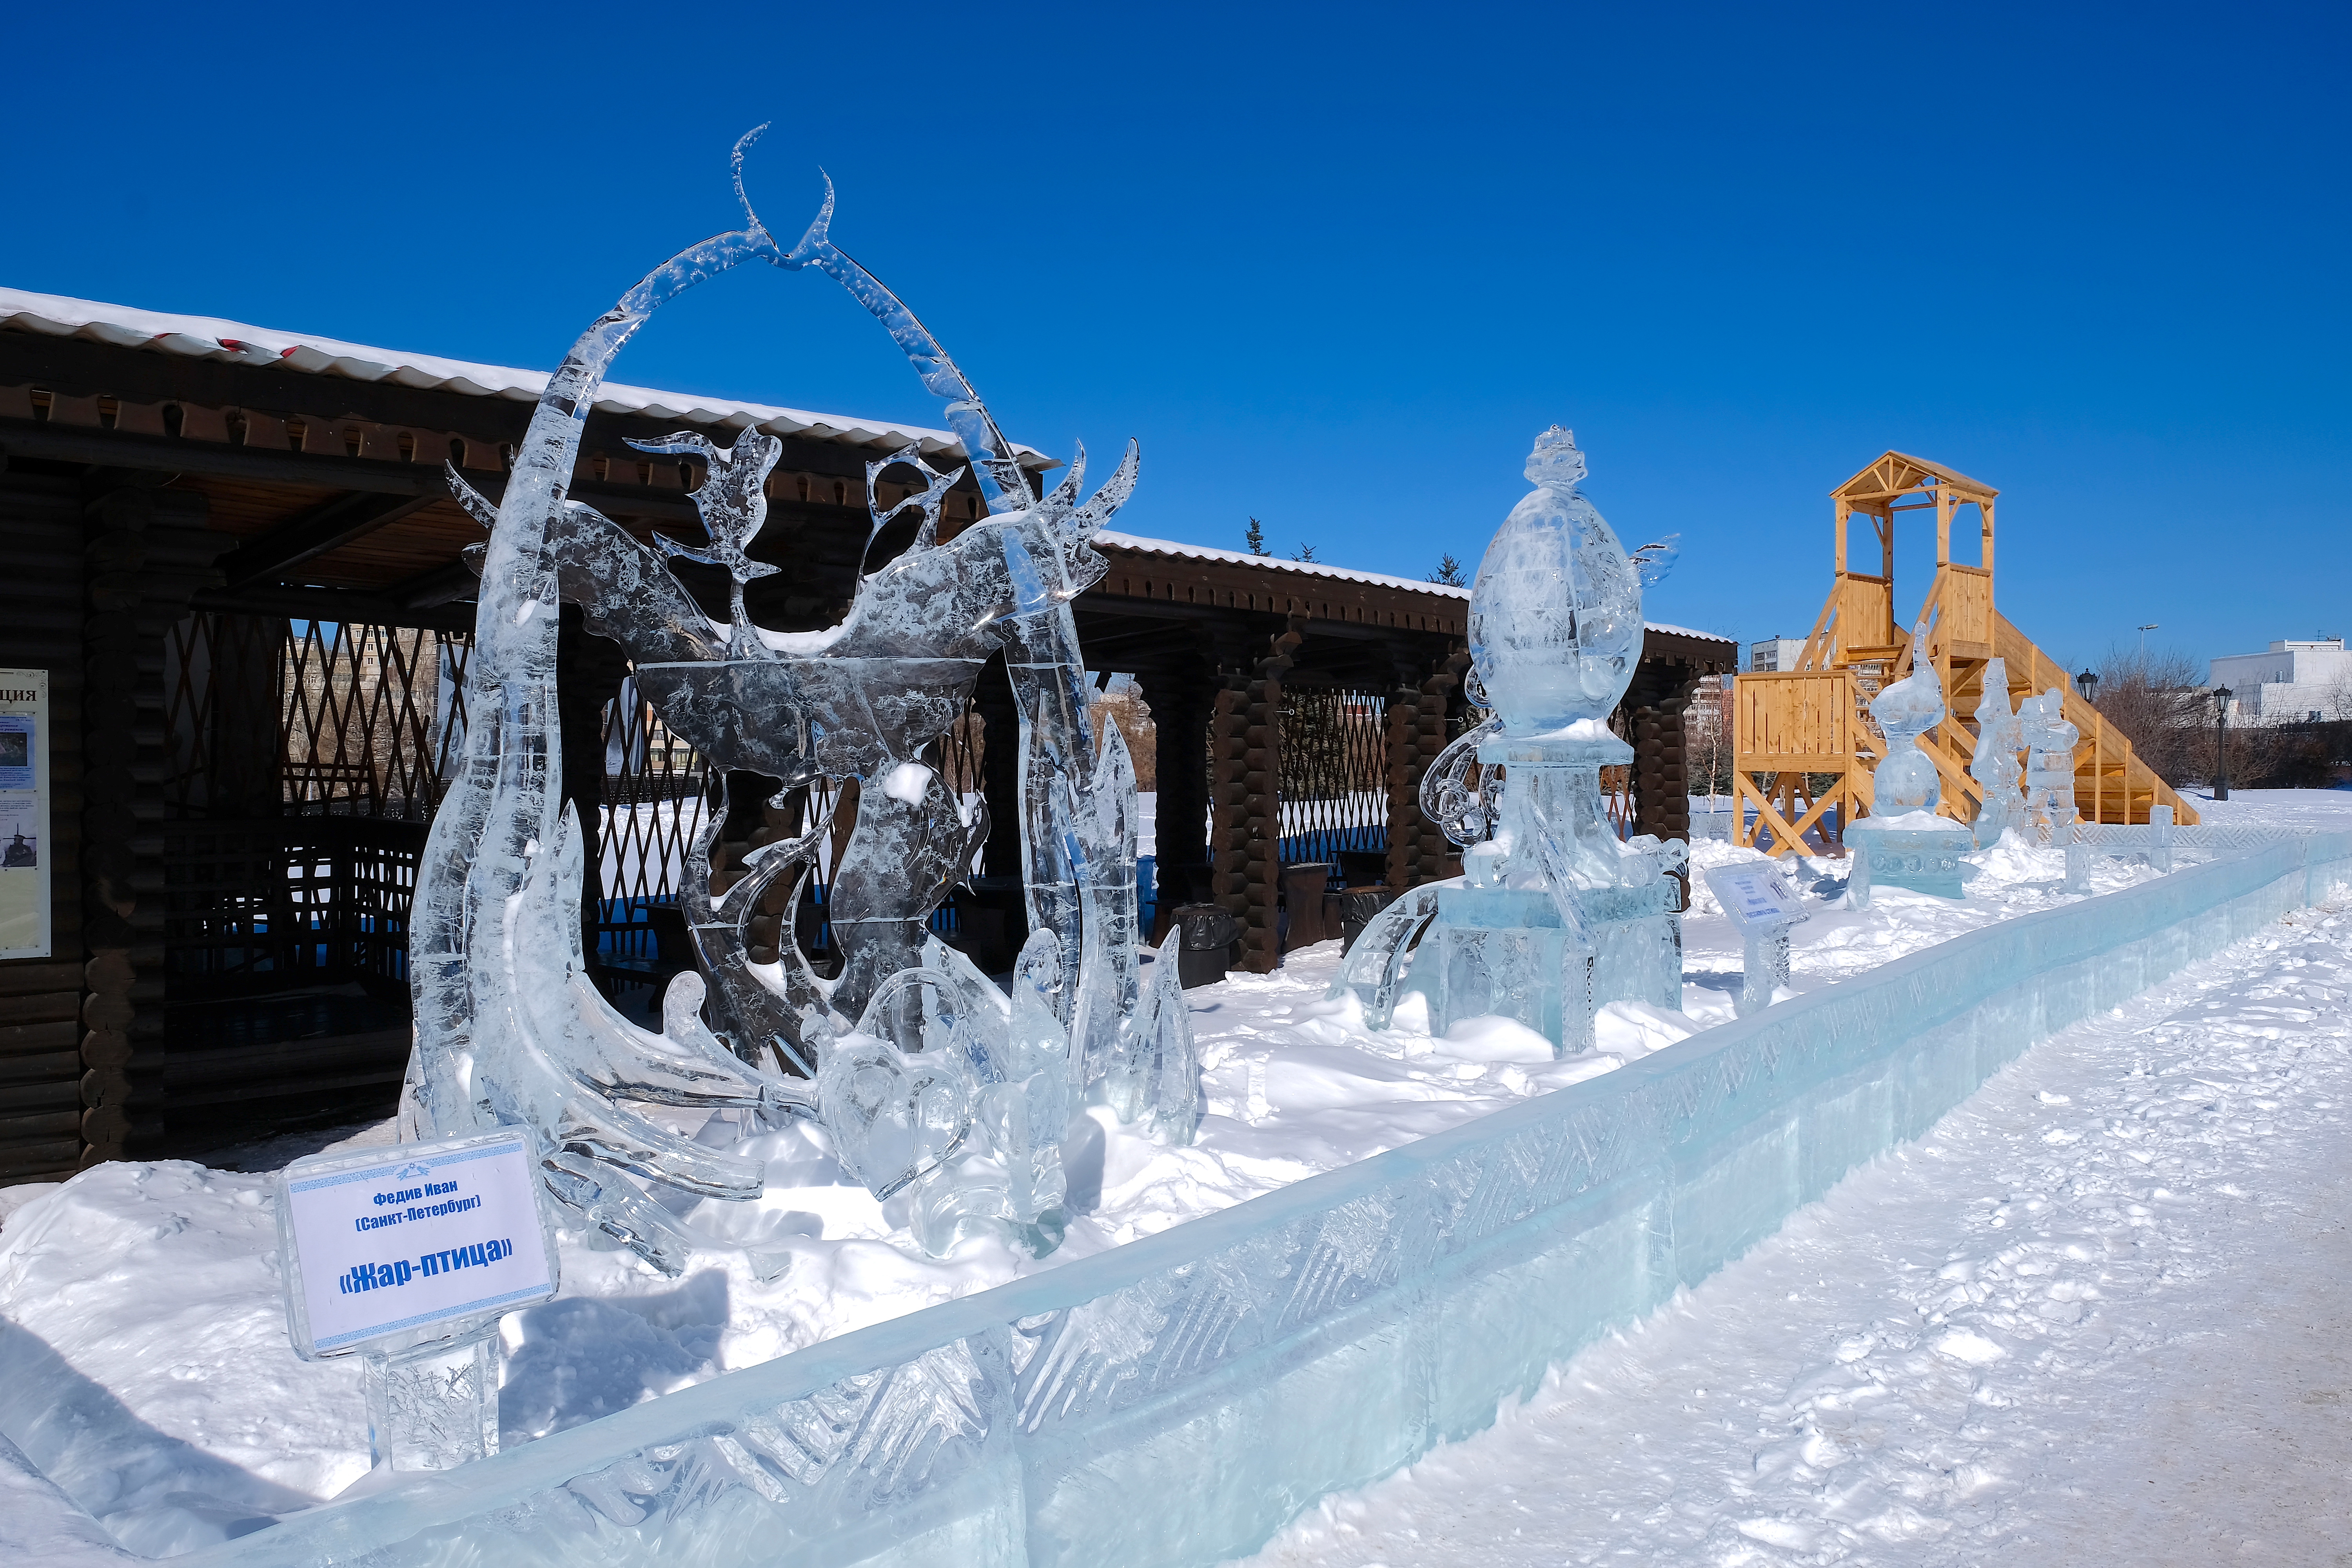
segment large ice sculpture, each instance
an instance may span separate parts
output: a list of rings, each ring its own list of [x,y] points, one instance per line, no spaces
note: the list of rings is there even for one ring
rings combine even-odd
[[[735,187],[747,224],[674,257],[590,328],[551,379],[495,507],[450,470],[452,490],[489,531],[467,697],[476,721],[419,871],[413,959],[416,1036],[403,1097],[403,1134],[426,1137],[512,1123],[533,1128],[551,1194],[661,1269],[677,1272],[692,1247],[730,1244],[678,1217],[649,1187],[721,1200],[757,1196],[761,1165],[667,1132],[626,1103],[741,1109],[759,1121],[798,1115],[824,1122],[845,1167],[879,1196],[914,1190],[917,1239],[934,1251],[992,1226],[1032,1251],[1051,1250],[1064,1223],[1059,1150],[1074,1103],[1088,1097],[1187,1138],[1200,1095],[1185,1008],[1140,985],[1136,925],[1134,774],[1117,739],[1097,752],[1070,601],[1108,570],[1087,541],[1133,489],[1134,445],[1107,485],[1083,500],[1084,450],[1058,488],[1040,499],[972,387],[903,302],[829,241],[834,194],[789,252],[762,226],[743,192],[740,164],[756,131],[735,148]],[[915,444],[866,467],[874,533],[910,507],[920,515],[912,546],[862,575],[847,618],[826,631],[779,634],[752,623],[742,588],[774,568],[751,557],[780,443],[751,430],[725,448],[691,431],[639,447],[700,456],[706,478],[692,494],[709,542],[643,544],[567,494],[584,419],[612,359],[657,306],[692,284],[751,259],[832,275],[876,315],[947,407],[991,515],[942,541],[942,503],[965,469],[933,469]],[[657,1036],[622,1019],[587,981],[579,943],[580,834],[560,799],[554,669],[560,599],[631,654],[637,689],[713,768],[799,784],[859,779],[856,823],[833,873],[827,912],[845,964],[820,977],[789,939],[776,965],[751,964],[744,929],[766,890],[810,874],[829,823],[759,850],[721,886],[709,873],[723,809],[693,848],[681,897],[700,972],[677,977]],[[970,867],[988,825],[922,757],[963,712],[981,666],[1003,653],[1022,719],[1018,744],[1031,946],[1010,1003],[964,960],[926,939],[926,917]],[[724,568],[731,582],[729,621],[719,625],[667,568],[669,556]],[[886,509],[876,481],[890,468],[914,469],[923,487]]]
[[[1677,888],[1671,875],[1687,858],[1684,845],[1646,836],[1621,843],[1602,809],[1598,770],[1631,762],[1633,752],[1606,721],[1633,676],[1643,642],[1642,589],[1663,574],[1672,549],[1664,542],[1631,555],[1577,487],[1587,468],[1570,431],[1556,426],[1538,437],[1524,471],[1537,488],[1517,504],[1490,543],[1474,585],[1470,607],[1471,697],[1492,715],[1442,752],[1423,780],[1423,807],[1465,852],[1464,885],[1440,888],[1433,900],[1402,900],[1360,938],[1333,990],[1358,987],[1364,977],[1376,1028],[1386,1021],[1404,947],[1425,931],[1412,984],[1429,993],[1434,1030],[1472,1016],[1507,1016],[1546,1035],[1564,1056],[1590,1048],[1596,1005],[1626,997],[1679,1009],[1683,992]]]
[[[1874,884],[1882,883],[1953,898],[1962,896],[1958,858],[1975,847],[1972,833],[1937,813],[1943,789],[1938,763],[1918,742],[1948,715],[1940,677],[1928,655],[1927,625],[1923,619],[1914,632],[1914,672],[1881,690],[1870,709],[1883,733],[1887,752],[1873,772],[1873,816],[1847,828],[1843,837],[1853,857],[1848,889],[1853,908],[1865,907]]]
[[[1978,847],[1990,847],[2004,831],[2019,826],[2022,805],[2018,753],[2024,749],[2021,729],[2010,696],[2004,659],[1995,657],[1984,667],[1981,698],[1974,714],[1979,729],[1969,772],[1979,789],[1980,804],[1972,829]]]

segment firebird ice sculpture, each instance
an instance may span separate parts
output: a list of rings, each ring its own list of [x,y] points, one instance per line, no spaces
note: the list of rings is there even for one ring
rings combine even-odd
[[[761,1164],[669,1132],[627,1103],[740,1109],[757,1120],[805,1116],[825,1125],[845,1168],[881,1197],[913,1189],[916,1237],[934,1252],[992,1227],[1035,1253],[1051,1250],[1066,1221],[1059,1149],[1073,1107],[1091,1097],[1180,1141],[1198,1120],[1198,1072],[1181,991],[1141,984],[1134,863],[1134,774],[1115,728],[1097,752],[1070,601],[1108,569],[1087,541],[1133,489],[1134,445],[1106,485],[1083,500],[1084,450],[1059,488],[1040,499],[970,382],[897,296],[830,242],[833,191],[800,242],[786,250],[761,223],[742,190],[742,158],[757,130],[734,149],[735,188],[747,226],[693,246],[650,274],[583,334],[548,384],[495,507],[450,470],[453,491],[488,530],[466,700],[475,720],[420,867],[411,946],[416,1036],[404,1092],[403,1133],[425,1137],[518,1122],[537,1131],[549,1190],[595,1226],[670,1273],[696,1245],[727,1245],[690,1228],[655,1191],[740,1201],[761,1194]],[[753,430],[725,448],[690,432],[641,448],[699,454],[709,475],[694,496],[709,542],[662,549],[730,572],[730,623],[709,618],[655,552],[567,493],[585,417],[612,360],[656,308],[691,285],[751,259],[830,274],[875,314],[946,406],[991,515],[942,542],[940,505],[964,470],[934,470],[913,446],[867,468],[913,467],[926,488],[873,518],[876,531],[908,507],[921,513],[913,545],[860,580],[848,618],[826,631],[778,635],[751,623],[741,589],[772,568],[751,558],[780,443]],[[834,872],[827,910],[845,961],[838,976],[820,978],[789,939],[777,966],[751,964],[743,930],[762,892],[795,870],[805,877],[829,825],[755,851],[741,879],[714,892],[709,868],[722,812],[695,847],[681,897],[699,968],[673,984],[658,1036],[621,1018],[586,979],[578,934],[582,840],[559,791],[555,653],[560,600],[632,655],[638,689],[713,767],[770,775],[789,789],[820,777],[860,779],[856,823]],[[920,756],[961,713],[982,663],[1001,650],[1016,696],[1025,898],[1032,931],[1010,998],[925,931],[929,913],[969,868],[987,825]]]

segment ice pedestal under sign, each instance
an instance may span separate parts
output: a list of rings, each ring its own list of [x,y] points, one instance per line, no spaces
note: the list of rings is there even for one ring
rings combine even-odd
[[[1473,588],[1469,621],[1474,669],[1467,690],[1492,716],[1445,749],[1423,780],[1422,805],[1465,850],[1465,880],[1372,925],[1351,951],[1335,990],[1372,975],[1375,1027],[1383,1022],[1402,948],[1426,929],[1412,984],[1429,994],[1433,1029],[1475,1016],[1508,1016],[1545,1035],[1564,1056],[1591,1048],[1594,1008],[1620,997],[1680,1008],[1683,974],[1675,871],[1687,858],[1683,845],[1645,837],[1621,843],[1601,805],[1599,770],[1632,762],[1633,749],[1605,726],[1639,662],[1643,638],[1642,587],[1661,574],[1672,552],[1664,542],[1631,555],[1577,487],[1586,467],[1570,432],[1556,426],[1538,438],[1525,471],[1537,488],[1516,506],[1490,544]]]
[[[1736,865],[1708,870],[1706,879],[1726,913],[1741,933],[1744,946],[1743,985],[1735,1004],[1736,1016],[1744,1017],[1771,1005],[1777,993],[1789,985],[1790,972],[1790,928],[1810,919],[1774,866]]]

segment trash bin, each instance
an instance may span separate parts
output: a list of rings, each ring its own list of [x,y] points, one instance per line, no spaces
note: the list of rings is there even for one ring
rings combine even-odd
[[[1341,933],[1344,952],[1350,951],[1364,930],[1397,896],[1396,890],[1381,885],[1365,887],[1349,887],[1339,895],[1342,904]]]
[[[1286,921],[1283,942],[1286,951],[1296,951],[1326,940],[1328,934],[1324,928],[1323,896],[1334,868],[1328,862],[1299,862],[1282,868],[1280,884]]]
[[[1210,903],[1181,906],[1173,911],[1172,928],[1180,933],[1178,954],[1180,982],[1185,989],[1222,981],[1231,963],[1233,947],[1242,934],[1242,923],[1220,907]]]

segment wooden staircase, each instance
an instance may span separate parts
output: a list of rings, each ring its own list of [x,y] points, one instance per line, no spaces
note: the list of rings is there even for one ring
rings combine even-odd
[[[2056,688],[2064,692],[2063,716],[2082,732],[2076,753],[2076,804],[2083,819],[2091,822],[2146,824],[2151,805],[2170,805],[2176,824],[2192,825],[2200,821],[2198,812],[2136,755],[2130,742],[2078,694],[2067,672],[2003,617],[1996,616],[1995,649],[2005,663],[2012,696],[2029,695]]]

